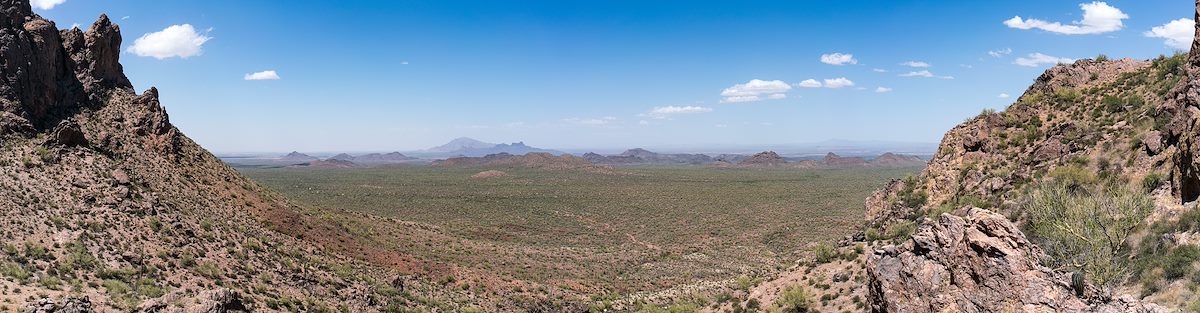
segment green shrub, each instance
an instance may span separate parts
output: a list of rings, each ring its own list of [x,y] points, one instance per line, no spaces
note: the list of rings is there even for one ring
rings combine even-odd
[[[771,310],[771,312],[788,313],[793,313],[810,312],[814,303],[810,295],[803,286],[798,285],[787,287],[777,300]]]
[[[1044,181],[1030,190],[1021,208],[1028,216],[1028,229],[1031,236],[1047,253],[1055,264],[1083,272],[1088,279],[1100,286],[1109,288],[1128,272],[1128,257],[1130,253],[1126,242],[1140,223],[1154,208],[1150,198],[1139,192],[1120,187],[1090,188],[1086,185],[1074,185],[1066,180],[1056,180]]]
[[[818,243],[814,249],[814,259],[817,264],[821,264],[828,263],[840,258],[840,255],[834,247],[828,243],[822,242]]]
[[[898,241],[906,240],[914,233],[916,229],[916,223],[912,221],[901,221],[892,225],[887,228],[886,236],[890,239]]]
[[[1163,174],[1157,172],[1153,172],[1145,176],[1142,181],[1142,186],[1146,192],[1152,191],[1158,188],[1163,182],[1164,178]]]
[[[1163,277],[1169,280],[1173,280],[1190,276],[1196,268],[1192,265],[1198,260],[1200,260],[1200,248],[1193,245],[1182,245],[1176,247],[1169,252],[1163,261]]]

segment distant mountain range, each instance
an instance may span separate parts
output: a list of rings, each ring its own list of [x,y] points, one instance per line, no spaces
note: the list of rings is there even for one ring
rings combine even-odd
[[[504,153],[515,155],[524,155],[530,153],[547,153],[555,155],[561,155],[565,153],[554,150],[534,147],[526,145],[522,142],[517,142],[510,144],[498,144],[485,142],[466,137],[459,137],[445,144],[422,151],[427,154],[436,154],[452,156],[457,156],[476,157]]]

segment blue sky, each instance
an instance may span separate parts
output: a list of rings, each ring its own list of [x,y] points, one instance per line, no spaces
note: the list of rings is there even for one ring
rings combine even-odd
[[[1090,58],[1099,54],[1145,59],[1177,51],[1182,44],[1164,39],[1190,23],[1194,3],[1186,0],[1122,1],[666,1],[124,1],[37,0],[35,11],[67,28],[79,23],[84,29],[105,12],[121,26],[124,36],[122,64],[137,90],[157,86],[174,124],[202,145],[218,153],[264,151],[382,151],[422,149],[465,135],[490,142],[524,141],[531,145],[563,149],[806,143],[831,139],[937,142],[945,131],[985,108],[1004,109],[1049,65],[1028,60]]]

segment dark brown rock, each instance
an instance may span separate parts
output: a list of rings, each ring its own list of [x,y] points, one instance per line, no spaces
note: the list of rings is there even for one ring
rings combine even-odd
[[[51,134],[51,139],[52,143],[68,147],[83,146],[88,144],[87,140],[79,124],[69,120],[63,120],[53,130]]]

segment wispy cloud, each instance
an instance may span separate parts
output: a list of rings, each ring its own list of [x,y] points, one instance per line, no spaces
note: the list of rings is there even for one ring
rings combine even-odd
[[[1183,50],[1189,49],[1193,40],[1195,29],[1195,22],[1191,19],[1182,18],[1160,26],[1154,27],[1149,31],[1142,33],[1147,37],[1165,39],[1165,44],[1170,47]]]
[[[920,68],[926,68],[931,66],[930,64],[925,62],[919,61],[910,61],[902,63],[900,65],[904,66]]]
[[[904,77],[924,77],[929,78],[952,79],[955,77],[951,76],[939,76],[927,70],[917,71],[910,72],[903,74],[898,75]]]
[[[849,64],[857,64],[857,60],[853,56],[852,54],[834,53],[829,54],[824,54],[820,57],[820,61],[826,64],[835,65],[839,66]]]
[[[1010,98],[1010,95],[1006,93],[1002,93],[997,96],[997,97],[1001,99],[1005,99]]]
[[[1047,64],[1052,65],[1063,63],[1071,63],[1075,61],[1074,59],[1057,57],[1043,54],[1041,53],[1033,53],[1025,57],[1017,58],[1013,63],[1020,66],[1031,67],[1036,67]]]
[[[893,91],[893,89],[892,88],[884,87],[877,87],[875,91],[877,93],[887,93]]]
[[[614,122],[618,119],[610,116],[605,117],[597,118],[571,118],[563,119],[564,122],[588,126],[604,126]]]
[[[272,70],[262,71],[253,73],[245,74],[243,79],[249,81],[262,80],[279,80],[280,78],[276,71]]]
[[[1003,57],[1012,53],[1012,49],[1010,48],[1004,48],[1004,49],[988,51],[988,55],[998,58]]]
[[[646,114],[647,116],[656,117],[665,117],[673,115],[690,114],[705,113],[713,111],[712,108],[696,106],[666,106],[662,107],[656,107]]]
[[[1124,28],[1123,20],[1130,17],[1119,9],[1111,6],[1104,2],[1096,2],[1079,4],[1083,14],[1083,20],[1075,21],[1070,24],[1064,24],[1060,22],[1052,22],[1036,19],[1026,19],[1016,16],[1003,22],[1007,27],[1025,30],[1032,29],[1039,29],[1054,33],[1072,35],[1108,33]]]
[[[840,78],[824,79],[823,82],[813,79],[807,79],[796,84],[798,86],[804,88],[821,88],[821,87],[834,89],[854,86],[856,84],[854,82],[844,77],[838,77]]]

